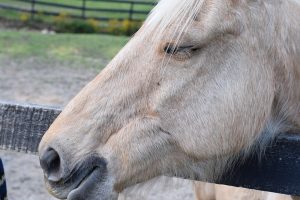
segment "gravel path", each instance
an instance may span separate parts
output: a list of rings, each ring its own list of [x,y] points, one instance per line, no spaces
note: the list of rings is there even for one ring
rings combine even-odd
[[[0,100],[13,101],[28,103],[33,103],[45,105],[64,105],[90,80],[98,73],[96,69],[89,69],[78,67],[69,67],[67,63],[63,64],[48,64],[34,58],[24,59],[16,61],[2,56],[0,56]],[[6,172],[9,196],[9,200],[54,200],[54,198],[49,196],[43,186],[43,176],[39,164],[38,158],[34,156],[8,152],[0,152],[0,156],[4,162]],[[128,190],[120,196],[120,200],[175,200],[190,200],[194,199],[191,182],[177,179],[163,178],[157,179],[148,184],[144,184]]]

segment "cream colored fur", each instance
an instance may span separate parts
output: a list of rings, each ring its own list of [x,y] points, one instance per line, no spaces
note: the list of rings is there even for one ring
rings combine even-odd
[[[66,173],[71,171],[75,165],[93,153],[107,160],[107,175],[104,182],[94,183],[101,191],[94,191],[95,199],[117,193],[130,186],[161,175],[174,176],[207,181],[216,181],[242,151],[246,154],[257,141],[263,147],[282,131],[298,131],[300,126],[300,64],[300,5],[296,0],[162,0],[141,29],[101,73],[82,90],[68,105],[46,133],[40,145],[41,154],[50,146],[58,152],[61,158],[61,165]],[[164,49],[175,47],[187,47],[171,55],[166,53]],[[48,188],[56,196],[67,193],[57,188]]]
[[[221,185],[216,185],[205,183],[195,183],[196,200],[297,200],[287,195],[278,194],[267,192],[258,191],[241,188],[238,188]]]

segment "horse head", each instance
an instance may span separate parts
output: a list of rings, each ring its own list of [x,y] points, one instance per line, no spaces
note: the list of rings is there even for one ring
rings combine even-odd
[[[270,138],[283,130],[299,128],[299,106],[300,56],[299,36],[300,10],[299,2],[293,0],[161,0],[142,27],[128,43],[101,73],[92,81],[69,103],[44,136],[39,148],[41,165],[44,170],[46,184],[50,192],[58,198],[73,200],[90,199],[115,199],[122,190],[134,184],[144,182],[161,175],[182,177],[192,179],[213,181],[219,178],[227,167],[227,163],[240,153],[249,150],[259,138]],[[268,137],[260,137],[265,133]]]

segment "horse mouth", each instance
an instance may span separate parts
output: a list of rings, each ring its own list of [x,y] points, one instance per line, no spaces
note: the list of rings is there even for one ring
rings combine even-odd
[[[46,185],[48,188],[50,193],[54,196],[60,199],[77,200],[82,200],[86,199],[87,194],[92,192],[95,184],[102,182],[105,180],[107,173],[106,162],[103,158],[95,157],[90,157],[73,169],[69,176],[63,180],[56,182],[46,181]]]
[[[68,194],[67,199],[70,200],[84,200],[86,197],[86,193],[90,192],[90,189],[91,191],[93,185],[97,183],[101,177],[101,169],[97,167],[95,167],[87,173],[86,174],[81,180],[78,180],[78,182],[75,186],[73,190]]]

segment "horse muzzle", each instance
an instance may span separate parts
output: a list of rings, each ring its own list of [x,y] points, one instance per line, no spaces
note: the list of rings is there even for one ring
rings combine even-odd
[[[103,192],[101,185],[105,184],[108,177],[107,174],[107,163],[105,159],[101,157],[96,154],[92,154],[84,157],[81,161],[76,164],[72,168],[64,161],[60,155],[54,148],[49,148],[40,154],[40,162],[41,166],[44,171],[44,175],[47,188],[52,195],[60,199],[77,200],[81,200],[88,199],[92,200],[96,198],[97,194],[99,197],[99,188]]]

